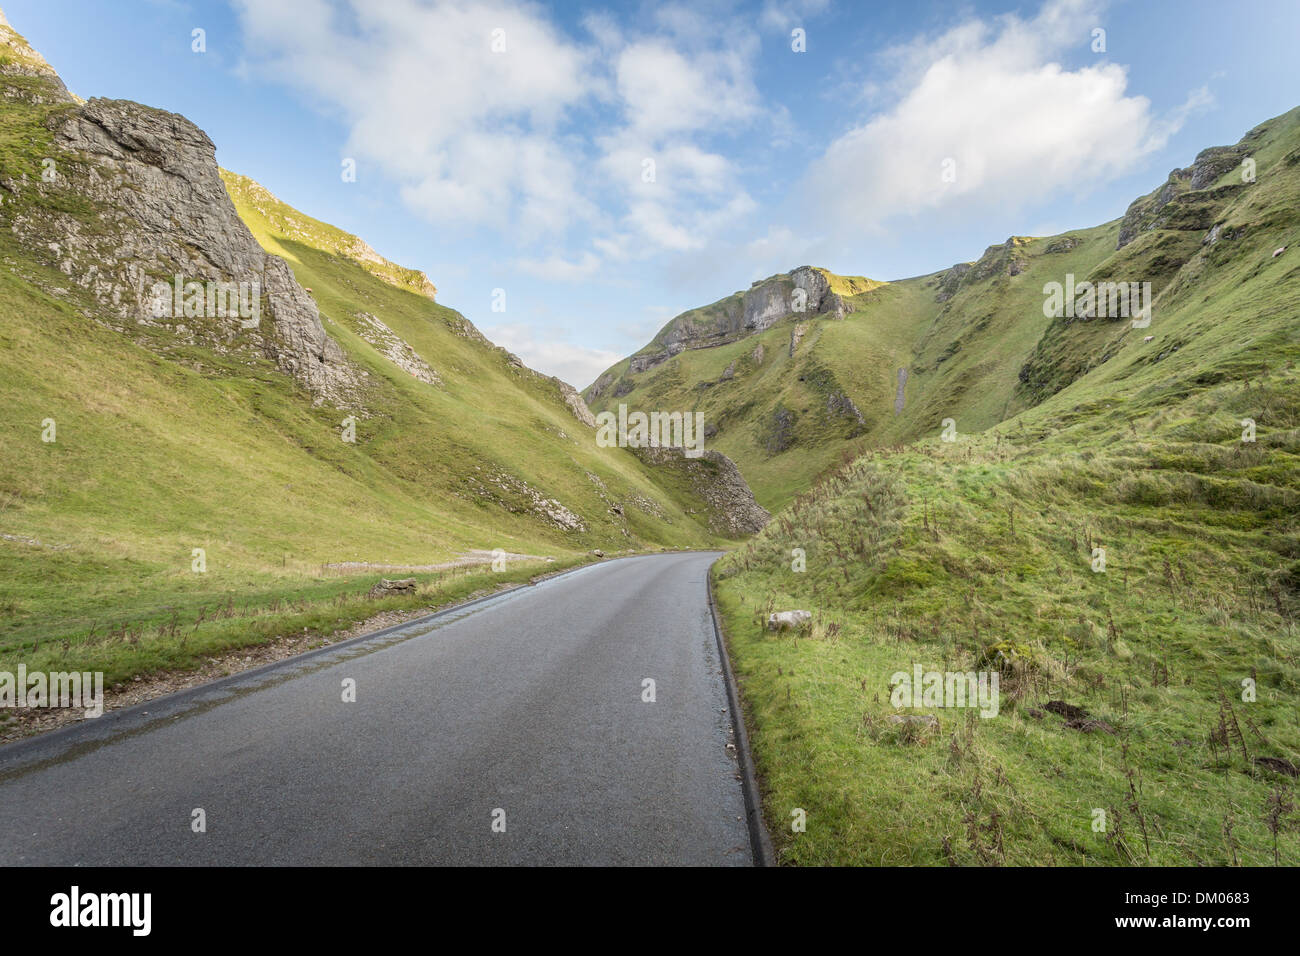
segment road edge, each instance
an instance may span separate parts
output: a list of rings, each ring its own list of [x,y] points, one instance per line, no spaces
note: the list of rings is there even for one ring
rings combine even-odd
[[[551,572],[542,572],[526,581],[440,608],[427,614],[338,641],[306,650],[296,654],[139,702],[118,710],[108,711],[94,721],[81,720],[48,730],[0,743],[0,766],[9,757],[22,757],[25,752],[59,744],[67,738],[88,735],[98,727],[109,727],[131,717],[146,713],[148,708],[162,708],[183,703],[187,699],[248,679],[258,678],[269,672],[386,636],[401,629],[429,622],[493,599],[605,563],[644,556],[640,554],[601,557],[573,567]]]
[[[747,823],[755,867],[771,867],[776,865],[775,855],[762,811],[761,796],[750,746],[746,719],[731,662],[723,625],[719,616],[714,588],[713,573],[716,561],[706,569],[707,597],[716,638],[735,732],[738,761],[741,767],[742,787],[746,808]]]

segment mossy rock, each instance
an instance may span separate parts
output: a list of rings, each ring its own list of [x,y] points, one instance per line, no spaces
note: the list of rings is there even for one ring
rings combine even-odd
[[[978,664],[995,668],[1001,671],[1031,669],[1037,669],[1041,663],[1037,652],[1029,646],[1009,639],[1005,639],[986,646],[980,656]]]

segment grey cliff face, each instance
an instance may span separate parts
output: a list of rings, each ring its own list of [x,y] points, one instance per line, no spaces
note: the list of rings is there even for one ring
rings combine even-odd
[[[732,539],[757,533],[770,521],[770,513],[755,501],[751,490],[734,462],[723,454],[711,449],[705,450],[700,457],[688,458],[680,447],[646,446],[632,449],[637,456],[647,463],[658,467],[679,469],[685,472],[695,493],[706,504],[711,529]]]
[[[949,301],[964,286],[998,276],[1004,275],[1009,277],[1018,275],[1025,270],[1025,260],[1021,246],[1024,241],[1013,236],[1004,242],[987,247],[979,259],[972,263],[958,263],[938,275],[936,280],[937,290],[934,301],[941,303]]]
[[[1241,142],[1233,146],[1207,148],[1198,153],[1191,166],[1172,170],[1164,186],[1153,196],[1141,197],[1131,203],[1122,220],[1116,248],[1122,248],[1144,232],[1162,228],[1210,228],[1187,215],[1201,197],[1187,195],[1208,189],[1228,172],[1241,166],[1243,160],[1250,155],[1253,142],[1262,135],[1262,129],[1257,128],[1246,135]],[[1248,185],[1244,179],[1220,188],[1233,191],[1244,188]]]
[[[597,427],[596,419],[579,392],[572,386],[557,377],[552,377],[552,381],[557,385],[561,398],[575,418],[582,424],[591,428]]]
[[[853,308],[840,295],[831,291],[830,283],[824,273],[810,266],[801,266],[788,273],[755,282],[750,289],[705,309],[684,313],[673,321],[658,340],[658,349],[631,357],[628,369],[629,374],[639,374],[657,366],[685,350],[720,346],[766,330],[778,322],[794,316],[819,316],[840,320]],[[596,399],[609,385],[601,379],[588,393]]]
[[[260,351],[311,391],[316,401],[344,402],[356,384],[356,373],[335,341],[327,335],[312,297],[296,282],[286,261],[264,252],[238,216],[220,178],[212,140],[185,117],[126,101],[93,99],[77,108],[53,114],[49,120],[57,147],[55,180],[32,184],[43,191],[69,190],[93,202],[97,221],[94,229],[65,212],[15,223],[14,230],[54,251],[58,267],[126,326],[156,323],[151,290],[157,282],[173,286],[176,275],[184,281],[245,283],[259,291],[260,325],[242,329],[239,316],[207,316],[185,322],[187,332],[230,350],[245,348]]]

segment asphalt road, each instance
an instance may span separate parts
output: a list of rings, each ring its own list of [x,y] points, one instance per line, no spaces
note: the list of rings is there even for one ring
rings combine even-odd
[[[477,604],[78,724],[67,730],[0,747],[0,865],[231,864],[483,864],[748,865],[753,862],[732,721],[707,598],[705,573],[717,554],[686,553],[621,559],[591,566]],[[356,702],[344,702],[344,679],[355,680]],[[207,832],[193,832],[194,810],[204,811]],[[645,679],[654,680],[655,702],[643,701]]]

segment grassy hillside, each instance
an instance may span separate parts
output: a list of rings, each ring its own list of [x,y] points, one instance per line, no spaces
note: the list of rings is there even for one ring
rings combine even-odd
[[[265,249],[288,260],[301,284],[311,289],[329,330],[353,358],[362,362],[386,394],[368,404],[362,430],[374,434],[374,455],[402,477],[414,480],[424,496],[436,501],[440,513],[492,516],[488,527],[524,528],[528,524],[527,495],[511,478],[556,495],[565,507],[582,517],[588,531],[576,534],[542,523],[531,539],[580,547],[705,543],[709,531],[685,514],[699,503],[674,497],[626,450],[597,448],[591,430],[578,421],[562,399],[559,383],[519,365],[507,352],[490,344],[463,316],[405,288],[372,278],[362,264],[332,251],[329,228],[297,213],[291,235],[279,228],[287,209],[246,178],[224,173],[224,179],[241,216]],[[376,317],[419,356],[440,382],[435,387],[400,370],[382,351],[385,340],[363,316]],[[611,513],[611,503],[631,500],[623,515]]]
[[[82,236],[112,228],[97,202],[41,178],[44,158],[56,157],[63,178],[82,161],[53,142],[53,118],[75,110],[52,74],[32,75],[21,37],[4,29],[9,52],[0,58],[0,82],[8,92],[0,118],[0,401],[7,410],[0,429],[0,669],[104,669],[112,682],[157,667],[186,666],[220,649],[263,640],[284,628],[330,628],[404,601],[370,602],[363,597],[381,571],[328,567],[346,562],[425,566],[457,561],[465,551],[496,549],[554,559],[475,579],[478,587],[575,562],[591,550],[714,545],[719,540],[700,501],[672,476],[664,482],[627,450],[601,448],[567,403],[560,383],[527,369],[487,341],[461,315],[431,300],[432,287],[420,273],[387,263],[354,238],[289,208],[248,180],[226,174],[229,191],[259,243],[288,260],[299,282],[312,290],[327,331],[342,347],[362,385],[345,408],[319,400],[263,355],[212,345],[216,338],[189,334],[203,322],[125,324],[92,295],[94,279],[68,270],[57,249],[19,240],[19,224],[38,227],[56,210],[73,217]],[[421,606],[465,591],[464,575],[428,570],[417,575],[433,589],[405,603]],[[355,443],[343,440],[347,416],[355,416]],[[204,550],[205,570],[195,571],[195,548]]]
[[[1026,404],[1017,394],[1020,368],[1050,323],[1042,314],[1042,284],[1067,270],[1086,276],[1113,245],[1118,225],[1078,233],[1084,240],[1063,250],[1051,239],[1017,240],[990,249],[965,277],[947,272],[882,284],[845,295],[853,310],[843,318],[791,315],[765,331],[716,348],[688,350],[645,372],[629,374],[627,360],[608,372],[620,386],[592,400],[592,407],[688,408],[702,412],[716,432],[709,443],[736,461],[761,504],[778,508],[850,450],[904,442],[939,431],[943,418],[953,417],[960,431],[984,429]],[[904,376],[902,408],[896,407],[901,370]],[[1007,275],[1010,262],[1022,271]]]
[[[1235,147],[1205,151],[1192,166],[1135,203],[1126,216],[1103,225],[1046,238],[1013,237],[989,248],[979,260],[930,275],[881,284],[832,278],[853,308],[843,317],[790,315],[762,332],[713,348],[692,348],[644,371],[632,372],[626,359],[601,376],[613,385],[590,398],[592,407],[689,408],[703,412],[714,430],[709,443],[735,460],[764,506],[778,509],[848,453],[904,443],[939,434],[945,419],[952,418],[959,433],[980,432],[1041,401],[1115,355],[1136,332],[1125,322],[1081,322],[1044,316],[1044,285],[1074,276],[1077,281],[1150,281],[1158,315],[1167,308],[1163,298],[1172,282],[1194,283],[1203,241],[1220,257],[1235,255],[1240,245],[1236,219],[1272,195],[1269,170],[1291,168],[1300,113],[1295,110],[1252,131]],[[706,324],[740,293],[684,317]],[[1250,154],[1260,170],[1255,184],[1242,183],[1240,161]],[[1286,223],[1276,215],[1253,228],[1268,226],[1285,243]],[[638,355],[654,351],[666,336],[663,332]],[[898,408],[900,371],[905,382]]]
[[[982,361],[992,383],[930,407],[959,422],[956,442],[929,436],[908,447],[873,448],[797,499],[756,538],[717,566],[719,596],[750,720],[767,816],[784,863],[1272,865],[1300,863],[1300,819],[1295,808],[1300,726],[1300,354],[1300,137],[1294,111],[1249,134],[1259,180],[1242,188],[1220,173],[1115,251],[1120,223],[1074,234],[1083,241],[1068,252],[1050,253],[1039,239],[1023,247],[1027,270],[998,281],[1009,296],[1025,275],[1041,289],[1048,256],[1068,256],[1081,277],[1093,269],[1141,279],[1147,269],[1160,292],[1150,328],[1100,319],[1057,322],[1029,308],[988,321],[1043,329],[1041,346],[1027,333],[1012,350],[1038,349],[1037,367],[1061,370],[1032,408],[1011,362]],[[928,671],[998,672],[1002,702],[993,719],[957,707],[894,708],[890,678],[918,664]],[[809,631],[778,636],[760,626],[767,613],[792,607],[815,612]],[[960,425],[997,417],[996,400],[1011,401],[1012,417],[979,433]],[[794,808],[807,811],[806,832],[791,830]],[[792,570],[795,548],[806,552],[806,571]],[[940,343],[919,349],[924,368]]]

